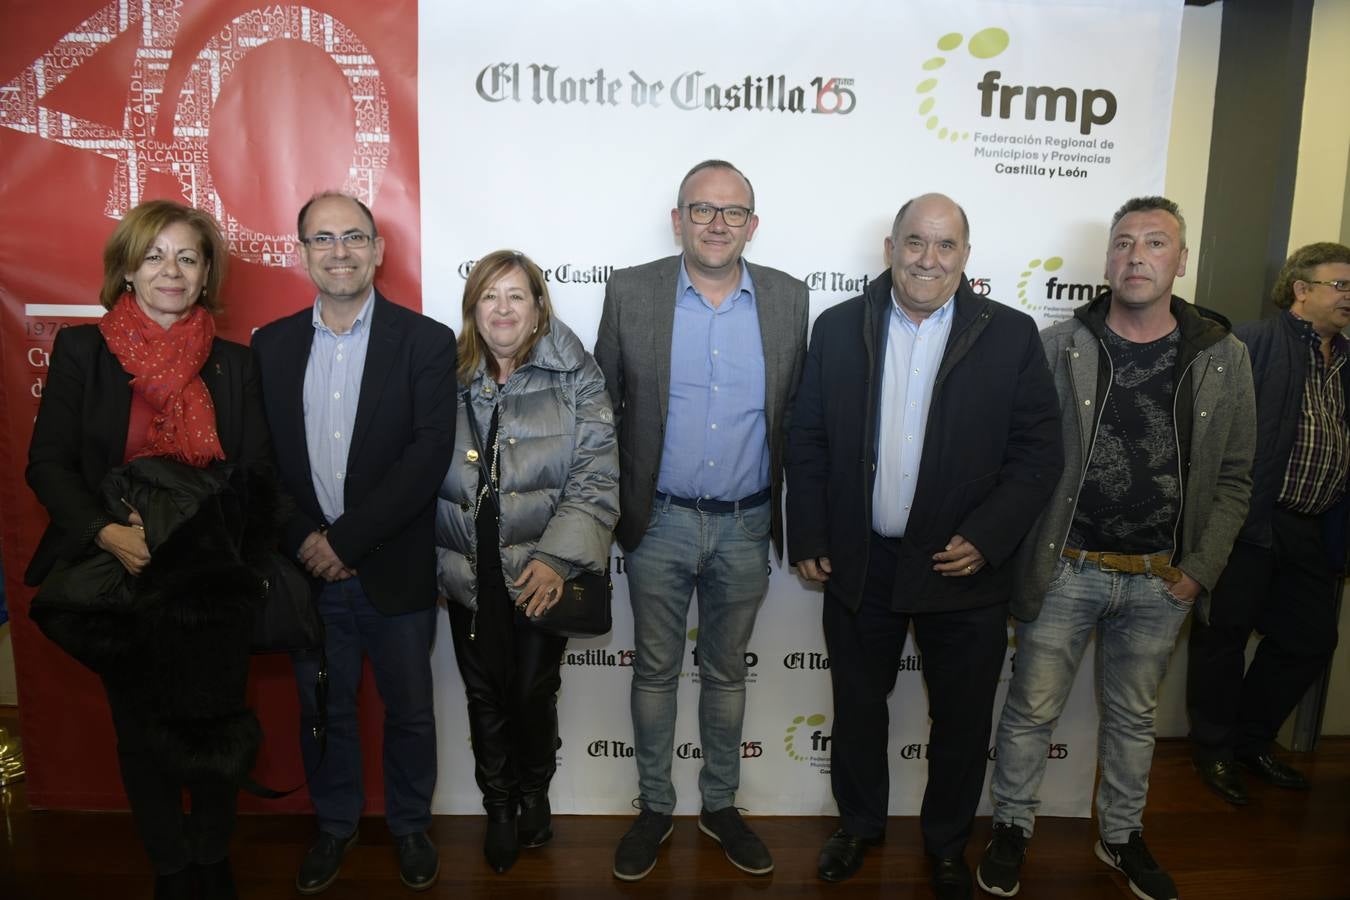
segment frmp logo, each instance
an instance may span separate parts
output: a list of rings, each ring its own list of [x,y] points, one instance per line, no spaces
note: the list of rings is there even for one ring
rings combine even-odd
[[[1002,55],[1013,43],[1012,37],[1001,27],[988,27],[967,36],[956,31],[944,35],[935,42],[939,53],[922,61],[923,76],[914,89],[921,96],[917,111],[924,128],[941,141],[954,143],[971,140],[973,158],[992,160],[995,174],[1040,177],[1049,180],[1090,178],[1092,164],[1110,165],[1114,141],[1093,134],[1116,119],[1119,103],[1111,89],[1011,83],[1031,79],[1011,69],[1022,69],[1034,53],[1023,46],[1020,60],[1008,60],[999,68],[972,65],[964,56],[983,62]],[[1065,125],[1075,126],[1080,136],[1062,136]]]
[[[693,665],[693,671],[685,670],[681,672],[682,677],[690,677],[697,682],[700,663],[698,644],[699,629],[695,627],[687,631],[687,640],[694,644],[690,652]],[[744,661],[746,669],[746,676],[745,680],[747,684],[757,683],[757,674],[755,670],[758,664],[758,656],[755,652],[748,650],[744,654]]]
[[[969,54],[976,59],[988,59],[999,55],[1009,46],[1010,36],[1001,28],[992,27],[976,32],[967,43],[962,34],[954,32],[942,36],[937,42],[937,49],[943,54],[926,59],[922,64],[923,72],[935,72],[945,67],[949,60],[946,54],[956,50],[964,43]],[[920,81],[916,87],[916,94],[925,95],[918,108],[918,114],[923,117],[924,127],[941,140],[957,141],[970,139],[970,133],[959,128],[942,125],[936,112],[937,100],[934,92],[941,80],[936,76],[929,76]]]
[[[1064,121],[1078,120],[1080,133],[1087,136],[1094,125],[1104,125],[1116,118],[1117,98],[1108,90],[1084,90],[1081,105],[1081,117],[1078,95],[1073,89],[1065,87],[1008,85],[998,83],[1003,74],[995,69],[986,72],[977,86],[981,96],[980,116],[987,118],[993,116],[994,96],[998,96],[998,118],[1008,119],[1012,116],[1014,101],[1021,95],[1025,94],[1025,105],[1017,104],[1027,121],[1039,118],[1049,121],[1056,121],[1062,105]]]
[[[1105,283],[1076,282],[1064,281],[1057,275],[1052,274],[1042,282],[1037,277],[1037,270],[1046,273],[1057,273],[1064,267],[1064,259],[1058,256],[1031,259],[1020,274],[1017,286],[1019,304],[1030,313],[1042,313],[1054,319],[1066,318],[1074,307],[1090,301],[1109,290],[1109,285]]]
[[[786,730],[784,742],[787,755],[795,761],[813,760],[822,755],[828,760],[829,746],[832,737],[819,728],[827,722],[827,715],[819,713],[794,716],[791,724]]]

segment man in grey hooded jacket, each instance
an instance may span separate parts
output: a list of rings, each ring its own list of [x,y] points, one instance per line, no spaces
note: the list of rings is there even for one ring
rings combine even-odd
[[[1045,512],[1021,550],[1019,588],[1011,609],[1019,621],[1014,673],[997,731],[997,761],[991,784],[994,835],[977,870],[981,888],[998,896],[1013,896],[1034,821],[1052,731],[1069,695],[1089,637],[1096,631],[1100,716],[1097,857],[1128,877],[1132,891],[1141,898],[1175,898],[1177,888],[1144,845],[1141,822],[1153,752],[1157,693],[1179,630],[1195,602],[1203,602],[1218,578],[1247,511],[1256,423],[1251,368],[1246,349],[1223,323],[1170,293],[1176,276],[1184,274],[1187,255],[1183,218],[1176,204],[1159,196],[1128,200],[1113,217],[1105,267],[1111,290],[1041,333],[1063,411],[1064,474]]]

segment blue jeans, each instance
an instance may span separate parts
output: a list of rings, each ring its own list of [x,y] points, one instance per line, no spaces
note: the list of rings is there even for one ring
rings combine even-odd
[[[1099,782],[1096,800],[1100,838],[1109,843],[1126,843],[1131,832],[1140,830],[1155,742],[1155,716],[1159,683],[1164,675],[1179,630],[1193,604],[1172,597],[1168,583],[1156,576],[1103,571],[1091,564],[1065,560],[1049,588],[1037,620],[1018,625],[1014,672],[997,730],[997,759],[991,785],[995,824],[1015,824],[1031,835],[1052,732],[1063,710],[1089,637],[1097,631],[1096,682],[1100,713],[1098,741]]]
[[[671,776],[677,705],[677,689],[683,661],[691,593],[698,592],[698,634],[696,650],[700,682],[698,715],[703,764],[698,780],[704,808],[713,811],[732,806],[739,781],[740,747],[745,702],[746,652],[758,609],[768,588],[769,503],[728,513],[703,513],[658,499],[639,547],[625,554],[629,591],[633,612],[636,650],[631,695],[641,806],[661,813],[672,814],[677,800]]]
[[[356,577],[324,585],[317,602],[325,628],[325,647],[329,671],[327,749],[321,764],[308,783],[320,831],[344,838],[356,829],[364,802],[363,771],[357,701],[364,652],[371,660],[377,689],[385,708],[383,743],[383,770],[387,824],[395,837],[426,830],[431,824],[430,803],[436,780],[437,760],[430,654],[438,607],[387,617],[373,608]],[[293,660],[301,706],[301,746],[307,773],[313,769],[320,752],[312,731],[316,716],[314,689],[318,658],[299,654]]]

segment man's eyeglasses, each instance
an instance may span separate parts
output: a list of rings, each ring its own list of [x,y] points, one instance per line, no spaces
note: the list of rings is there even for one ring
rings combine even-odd
[[[705,225],[712,223],[717,214],[721,213],[724,223],[730,227],[742,227],[746,225],[754,210],[741,206],[732,206],[720,207],[705,203],[692,203],[685,205],[691,220],[694,224]]]
[[[1303,280],[1308,284],[1317,284],[1333,286],[1336,291],[1343,293],[1350,293],[1350,279],[1340,279],[1338,280]]]
[[[372,239],[371,235],[356,230],[339,235],[323,232],[301,239],[302,243],[314,250],[330,250],[340,241],[349,249],[360,249],[368,246]]]

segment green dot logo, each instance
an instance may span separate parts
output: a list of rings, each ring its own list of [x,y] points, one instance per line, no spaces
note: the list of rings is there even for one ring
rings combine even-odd
[[[698,632],[698,628],[696,627],[691,629],[687,633],[687,640],[697,642]]]
[[[797,761],[801,761],[807,759],[805,755],[811,742],[811,736],[805,733],[805,729],[817,728],[826,722],[827,718],[826,714],[817,713],[806,715],[799,715],[794,717],[790,726],[786,729],[785,738],[785,751],[790,758]],[[799,728],[804,729],[799,734]]]
[[[989,59],[1000,54],[1006,50],[1010,42],[1009,34],[1001,28],[990,27],[973,34],[968,41],[959,33],[949,33],[940,37],[935,46],[942,54],[925,59],[921,65],[923,73],[939,73],[949,62],[947,54],[957,50],[964,44],[968,53],[976,59]],[[916,93],[922,97],[917,110],[926,130],[934,134],[938,140],[954,143],[970,139],[970,132],[943,125],[936,111],[937,101],[935,93],[940,81],[936,74],[927,74],[917,84]]]
[[[1019,304],[1029,312],[1035,313],[1041,310],[1043,304],[1031,302],[1028,297],[1027,290],[1031,278],[1038,268],[1046,272],[1056,272],[1064,265],[1063,257],[1052,256],[1044,259],[1033,259],[1026,264],[1026,270],[1020,273],[1017,285]]]

